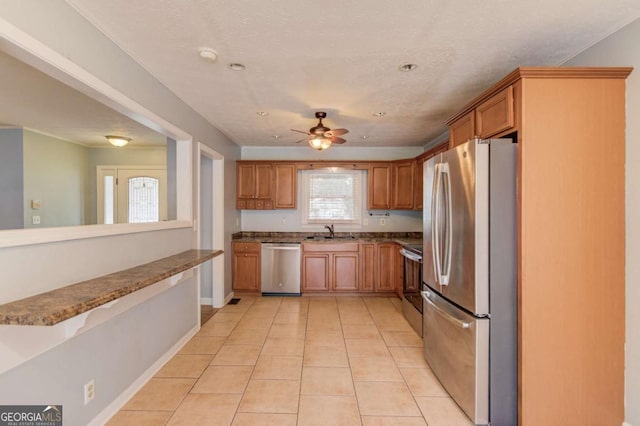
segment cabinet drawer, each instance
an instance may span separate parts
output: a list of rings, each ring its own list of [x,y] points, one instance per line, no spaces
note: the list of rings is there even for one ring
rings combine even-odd
[[[476,129],[476,134],[483,138],[487,138],[514,127],[514,109],[513,86],[509,86],[488,100],[481,104],[476,109],[476,115],[475,119]]]
[[[250,253],[259,253],[261,248],[261,243],[257,242],[233,242],[233,251],[237,253],[237,252]]]
[[[302,246],[303,252],[357,252],[359,247],[357,241],[352,243],[303,243]]]

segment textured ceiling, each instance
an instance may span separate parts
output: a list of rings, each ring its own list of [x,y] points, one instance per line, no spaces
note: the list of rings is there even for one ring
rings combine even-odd
[[[483,0],[378,0],[356,1],[334,0],[319,1],[299,0],[227,1],[216,0],[66,0],[175,93],[239,145],[268,146],[292,145],[300,137],[289,128],[305,130],[315,124],[314,111],[328,111],[328,127],[346,127],[348,146],[421,146],[445,131],[445,119],[486,88],[517,66],[540,66],[560,64],[640,16],[639,0]],[[214,64],[199,58],[198,48],[205,46],[215,49],[219,56]],[[413,72],[399,72],[398,67],[408,62],[419,65]],[[245,71],[232,71],[226,66],[234,61],[246,65]],[[371,113],[385,111],[384,117],[374,118]],[[257,116],[256,111],[267,111],[268,116]]]
[[[166,145],[166,137],[155,132],[37,70],[0,50],[0,71],[3,76],[0,81],[0,126],[15,127],[24,127],[62,139],[88,146],[111,146],[104,137],[109,134],[122,135],[132,138],[130,146]]]

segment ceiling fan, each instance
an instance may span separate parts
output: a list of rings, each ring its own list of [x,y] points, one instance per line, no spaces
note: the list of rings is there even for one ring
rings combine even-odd
[[[323,125],[322,119],[326,118],[326,112],[316,112],[315,116],[319,121],[317,125],[309,129],[308,132],[292,129],[290,130],[308,135],[310,137],[297,141],[296,144],[304,141],[308,141],[310,147],[320,151],[324,150],[330,147],[333,143],[338,144],[342,144],[346,142],[346,140],[338,136],[348,133],[348,130],[343,128],[333,130]]]

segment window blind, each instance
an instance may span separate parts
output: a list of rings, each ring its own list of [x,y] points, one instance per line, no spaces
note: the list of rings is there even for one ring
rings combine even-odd
[[[301,171],[302,191],[302,223],[344,223],[357,224],[361,223],[362,201],[362,180],[363,171],[340,170],[329,169],[317,171]]]

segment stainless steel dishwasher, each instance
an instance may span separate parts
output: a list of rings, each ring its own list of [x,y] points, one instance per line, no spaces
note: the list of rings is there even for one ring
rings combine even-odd
[[[263,295],[277,295],[300,296],[301,268],[301,248],[300,243],[261,243],[261,286]]]

